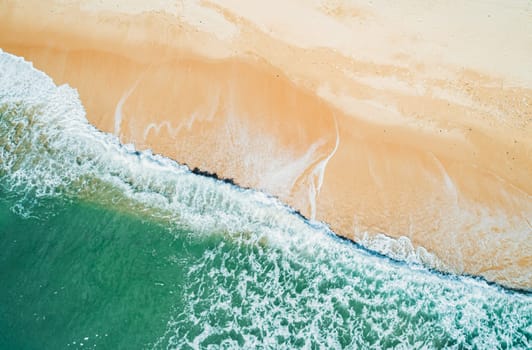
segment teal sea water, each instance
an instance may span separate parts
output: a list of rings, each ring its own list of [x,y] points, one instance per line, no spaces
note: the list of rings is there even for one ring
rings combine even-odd
[[[414,261],[397,262],[335,237],[326,226],[306,220],[274,198],[193,173],[174,161],[120,144],[116,138],[95,129],[87,121],[76,91],[67,86],[57,87],[50,78],[20,58],[0,51],[0,349],[200,349],[385,348],[528,349],[532,347],[532,296],[491,285],[477,279],[439,274]]]

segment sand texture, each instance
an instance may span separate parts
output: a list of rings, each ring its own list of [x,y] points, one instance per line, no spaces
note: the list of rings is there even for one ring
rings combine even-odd
[[[250,187],[271,193],[312,219],[324,221],[338,234],[370,245],[379,232],[393,238],[408,237],[415,248],[422,247],[440,258],[443,270],[478,275],[510,287],[531,289],[532,283],[532,5],[529,1],[467,2],[443,1],[252,1],[238,0],[172,1],[91,1],[0,1],[0,49],[26,58],[60,84],[66,83],[78,90],[90,122],[104,131],[116,134],[124,142],[159,153]]]

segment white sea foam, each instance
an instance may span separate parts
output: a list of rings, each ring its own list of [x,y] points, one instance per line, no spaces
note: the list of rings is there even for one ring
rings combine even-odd
[[[100,188],[107,186],[156,216],[184,225],[201,232],[253,232],[262,236],[267,232],[270,241],[280,232],[290,232],[289,237],[306,246],[312,245],[317,231],[329,231],[324,225],[312,225],[277,200],[261,192],[241,189],[214,179],[195,175],[186,168],[169,159],[155,155],[148,151],[137,152],[132,145],[121,145],[117,137],[99,131],[89,124],[76,90],[66,85],[57,87],[47,75],[35,69],[21,58],[0,51],[0,109],[2,113],[0,154],[2,158],[0,170],[9,179],[8,184],[24,193],[30,191],[34,192],[38,198],[52,195],[89,196],[94,192],[101,194]],[[435,256],[418,247],[414,247],[406,237],[396,240],[382,236],[365,236],[361,243],[369,248],[398,260],[440,269],[445,267]],[[330,154],[316,166],[316,180],[313,188],[316,197],[319,193],[327,163],[338,147],[339,137],[337,129],[336,144]],[[23,215],[31,216],[31,206],[20,203],[12,208]],[[123,99],[136,88],[134,84]],[[118,201],[112,196],[108,201]],[[280,245],[285,244],[283,236]]]
[[[92,192],[101,193],[101,189],[106,187],[116,190],[132,202],[153,210],[152,214],[191,228],[199,232],[251,232],[262,233],[269,231],[309,232],[313,231],[306,221],[276,199],[260,192],[245,190],[223,182],[191,173],[188,169],[166,158],[146,152],[137,152],[132,145],[122,146],[115,136],[100,132],[88,123],[77,92],[66,85],[57,87],[49,77],[33,68],[21,58],[5,53],[0,53],[0,107],[2,115],[0,133],[1,140],[0,149],[2,159],[0,170],[11,189],[21,192],[34,191],[38,198],[55,195],[68,196],[84,195],[90,197]]]
[[[530,296],[513,294],[468,278],[446,278],[423,269],[415,269],[380,258],[333,238],[325,225],[305,220],[279,201],[261,192],[242,189],[214,179],[196,175],[172,160],[146,152],[136,152],[133,146],[122,146],[115,136],[100,132],[88,123],[77,92],[66,85],[56,87],[50,78],[20,58],[0,51],[0,184],[20,193],[22,200],[12,210],[30,216],[32,203],[24,202],[24,193],[30,193],[39,201],[53,196],[70,197],[82,196],[108,204],[142,210],[157,218],[190,228],[197,233],[224,233],[229,239],[206,251],[188,270],[189,290],[185,291],[185,306],[169,320],[166,331],[153,346],[166,348],[203,347],[211,339],[224,339],[217,344],[229,348],[286,348],[296,346],[303,348],[383,347],[416,348],[435,346],[440,339],[447,339],[454,347],[495,348],[504,340],[506,345],[526,348],[530,343],[529,327],[532,310]],[[434,258],[404,239],[368,238],[366,243],[382,253],[409,263],[436,264]],[[209,312],[196,313],[196,305],[211,305]],[[203,289],[205,295],[193,294]]]
[[[130,96],[136,88],[139,82],[140,82],[140,77],[123,95],[120,99],[115,109],[114,120],[114,135],[118,137],[120,137],[122,118],[123,118],[122,113],[123,106],[126,101]]]
[[[319,246],[308,254],[298,245],[287,243],[288,252],[265,245],[252,244],[246,236],[235,237],[235,247],[229,246],[223,241],[207,250],[191,266],[186,277],[185,306],[176,310],[168,322],[165,332],[152,347],[169,349],[222,347],[233,348],[264,348],[268,349],[315,348],[339,349],[346,348],[387,348],[410,349],[435,348],[469,348],[488,349],[505,347],[524,348],[530,344],[524,333],[519,333],[529,320],[532,310],[529,297],[503,293],[498,289],[469,279],[447,278],[421,270],[413,270],[402,264],[391,264],[386,260],[358,252],[350,246],[322,236]]]

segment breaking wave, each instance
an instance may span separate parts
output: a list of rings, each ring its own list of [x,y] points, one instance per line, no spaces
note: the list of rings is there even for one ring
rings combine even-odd
[[[414,248],[407,238],[395,240],[382,236],[366,238],[363,243],[369,248],[408,264],[402,264],[377,256],[334,237],[325,224],[309,221],[271,196],[212,178],[198,175],[174,161],[147,151],[140,152],[130,145],[122,145],[116,137],[99,131],[88,123],[76,90],[65,85],[57,87],[51,79],[20,58],[0,51],[0,185],[9,193],[17,193],[17,202],[11,207],[14,212],[25,217],[54,214],[54,207],[48,205],[50,198],[68,200],[75,198],[93,201],[117,210],[127,210],[143,213],[167,225],[188,229],[200,238],[210,234],[225,237],[207,249],[187,270],[186,307],[176,311],[168,322],[166,332],[152,345],[165,348],[202,347],[215,344],[223,347],[308,348],[318,347],[337,348],[359,346],[412,348],[433,347],[482,348],[505,347],[529,348],[532,335],[532,304],[529,295],[510,292],[474,279],[436,274],[421,266],[445,270],[439,259],[421,248]],[[206,305],[209,311],[197,312]]]

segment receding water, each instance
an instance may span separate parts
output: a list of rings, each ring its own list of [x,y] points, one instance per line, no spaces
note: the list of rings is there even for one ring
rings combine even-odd
[[[507,290],[470,278],[439,274],[424,267],[438,265],[430,254],[422,252],[407,264],[372,254],[353,244],[335,238],[325,226],[307,221],[272,197],[194,174],[168,159],[120,145],[116,139],[93,128],[87,122],[76,92],[67,86],[56,87],[50,79],[19,58],[0,52],[0,349],[27,349],[246,348],[473,348],[484,349],[507,348],[527,349],[532,346],[532,296]]]

